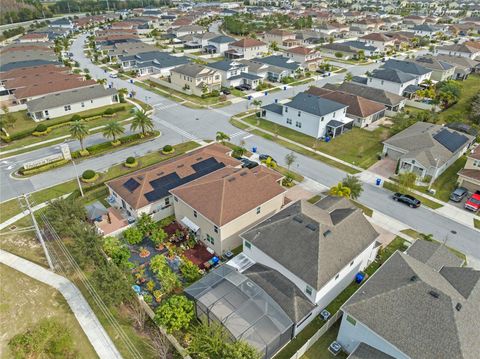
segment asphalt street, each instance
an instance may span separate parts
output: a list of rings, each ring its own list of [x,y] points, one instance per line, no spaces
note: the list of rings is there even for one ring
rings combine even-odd
[[[82,161],[77,166],[80,173],[85,169],[104,170],[116,163],[121,163],[130,155],[138,156],[158,150],[166,144],[172,144],[197,139],[213,139],[218,130],[230,135],[234,144],[244,139],[248,148],[257,147],[259,152],[269,154],[282,164],[289,150],[275,143],[245,132],[231,125],[228,121],[230,117],[247,109],[251,105],[246,100],[220,109],[202,110],[188,108],[118,78],[112,79],[101,69],[84,56],[83,47],[85,35],[81,35],[73,43],[71,51],[82,68],[88,68],[93,78],[105,78],[117,88],[126,88],[130,91],[135,91],[137,98],[152,105],[155,109],[153,117],[156,128],[162,132],[162,136],[151,141],[106,155]],[[480,232],[457,222],[427,208],[412,209],[391,200],[391,192],[367,182],[359,202],[396,220],[422,233],[431,233],[436,238],[480,261]],[[3,201],[23,193],[41,189],[72,179],[75,175],[72,166],[51,171],[22,180],[9,178],[9,173],[26,161],[38,158],[56,152],[55,145],[21,155],[10,157],[7,164],[0,162],[0,200]],[[328,187],[338,183],[346,174],[342,171],[297,153],[297,160],[291,169]],[[266,95],[259,98],[265,104],[291,97],[314,83],[309,84]],[[361,75],[381,65],[372,64],[367,66],[347,65],[348,71],[355,75]],[[326,83],[342,82],[345,72],[317,80],[316,85],[321,86]],[[103,140],[100,134],[89,137],[87,144]],[[71,145],[72,150],[78,149],[78,142],[72,140]]]

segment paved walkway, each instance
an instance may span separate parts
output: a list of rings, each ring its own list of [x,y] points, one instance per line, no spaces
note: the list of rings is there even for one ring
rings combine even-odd
[[[0,262],[35,279],[51,286],[60,291],[68,303],[79,323],[99,357],[104,358],[113,359],[122,357],[108,335],[91,308],[77,287],[67,279],[36,264],[5,251],[0,250]]]

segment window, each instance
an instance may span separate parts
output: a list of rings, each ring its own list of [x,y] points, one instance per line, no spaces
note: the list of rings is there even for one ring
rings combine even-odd
[[[178,202],[178,198],[176,197],[174,197],[175,202]]]
[[[347,314],[346,321],[348,322],[354,326],[356,325],[356,320],[350,316],[348,315]]]
[[[217,233],[218,233],[218,228],[215,224],[214,228],[214,232]]]
[[[307,286],[305,290],[305,291],[308,295],[312,295],[313,290],[312,289],[310,286]]]
[[[335,118],[336,112],[333,112],[333,118]]]
[[[86,106],[85,105],[84,102],[81,102],[81,106],[82,108]]]
[[[298,111],[298,117],[302,116],[301,115],[301,111]]]
[[[246,248],[251,249],[251,243],[247,241],[244,242]]]
[[[473,166],[478,167],[480,167],[480,160],[474,160],[473,165]]]
[[[321,119],[322,123],[324,121],[324,117],[322,115]]]
[[[354,263],[354,262],[353,260],[350,264],[351,267]]]
[[[381,80],[381,84],[383,85],[384,84],[384,80]]]
[[[167,197],[165,199],[165,205],[169,205],[170,203],[170,199],[171,198]]]
[[[215,243],[215,241],[213,237],[208,234],[206,236],[206,240],[212,244],[213,246]]]
[[[298,128],[301,128],[302,127],[302,123],[298,121],[296,121],[296,125],[294,125]]]
[[[260,214],[261,210],[261,207],[257,207],[256,212],[256,214]]]
[[[66,111],[70,111],[71,110],[71,106],[70,105],[66,105],[65,107],[64,105],[64,110]]]
[[[288,113],[288,107],[285,107],[285,112]]]
[[[195,209],[193,212],[194,217],[197,218],[197,212]]]
[[[336,280],[339,278],[339,274],[338,273],[335,277],[335,281]]]
[[[292,119],[287,118],[286,123],[291,125],[292,123]]]
[[[49,114],[48,110],[45,110],[45,115],[48,116]]]

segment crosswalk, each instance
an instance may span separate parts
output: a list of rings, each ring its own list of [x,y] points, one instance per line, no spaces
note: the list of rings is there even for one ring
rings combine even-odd
[[[172,124],[164,120],[158,120],[157,122],[165,127],[170,129],[179,134],[183,137],[189,139],[189,140],[198,142],[202,140],[192,134],[191,134]]]
[[[233,138],[246,134],[244,131],[241,131],[234,133],[228,136],[231,138]]]
[[[154,105],[151,106],[153,107],[157,110],[163,110],[179,106],[179,104],[177,103],[173,103],[165,105],[161,103]]]

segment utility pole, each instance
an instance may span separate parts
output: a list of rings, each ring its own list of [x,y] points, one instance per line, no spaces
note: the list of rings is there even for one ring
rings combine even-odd
[[[47,248],[44,241],[42,234],[38,226],[38,224],[35,217],[33,212],[30,206],[30,203],[28,199],[28,196],[24,194],[23,197],[24,198],[29,212],[31,216],[34,227],[38,238],[44,251],[48,264],[51,270],[54,271],[54,267]]]
[[[109,0],[106,0],[107,6],[107,11],[110,11],[109,2]]]
[[[71,159],[74,169],[76,177],[80,192],[82,198],[84,195],[83,188],[82,188],[78,173],[76,165],[73,159]]]

